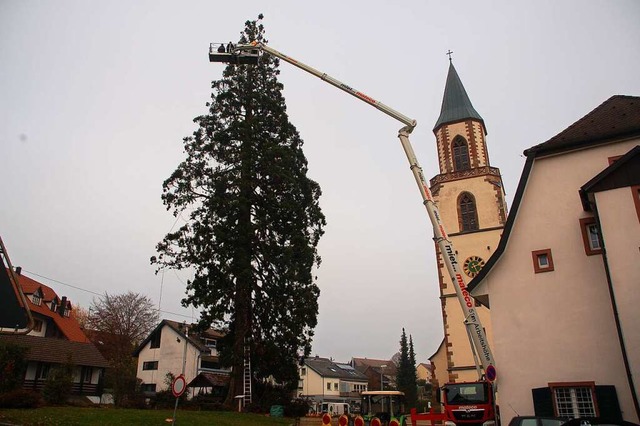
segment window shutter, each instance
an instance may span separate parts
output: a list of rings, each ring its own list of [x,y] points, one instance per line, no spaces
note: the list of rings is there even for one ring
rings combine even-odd
[[[532,394],[534,406],[534,410],[535,416],[548,416],[552,417],[555,416],[551,390],[549,387],[532,389]]]
[[[602,418],[615,421],[622,421],[623,419],[615,387],[611,385],[604,385],[602,386],[595,386],[596,399],[599,411],[599,414]]]

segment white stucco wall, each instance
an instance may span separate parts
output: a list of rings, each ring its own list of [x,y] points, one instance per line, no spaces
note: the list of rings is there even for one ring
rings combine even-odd
[[[634,194],[629,186],[595,194],[602,234],[606,247],[607,260],[609,267],[611,280],[617,307],[629,364],[634,381],[636,393],[640,395],[640,316],[638,312],[640,273],[640,223],[633,198]]]
[[[578,219],[591,216],[583,210],[578,193],[580,187],[608,166],[607,158],[625,153],[638,142],[629,141],[535,160],[506,251],[482,283],[490,293],[494,349],[498,361],[499,401],[504,422],[508,422],[517,412],[521,415],[534,414],[531,389],[548,386],[549,382],[571,382],[594,381],[596,385],[615,385],[626,420],[636,421],[626,380],[601,256],[586,256]],[[534,274],[532,251],[551,248],[555,271]]]
[[[181,375],[183,362],[185,345],[187,346],[185,372],[185,379],[188,384],[197,374],[197,370],[200,352],[196,347],[189,343],[185,343],[185,339],[168,326],[164,326],[161,331],[161,340],[159,348],[150,348],[151,343],[148,343],[140,352],[138,360],[137,375],[145,384],[156,383],[156,391],[166,390],[166,386],[164,383],[166,375],[170,372],[176,376]],[[149,361],[158,361],[158,370],[143,370],[144,363]]]
[[[324,383],[323,378],[316,372],[307,366],[304,366],[306,372],[304,376],[301,375],[300,377],[303,382],[303,387],[300,391],[304,395],[323,395]]]

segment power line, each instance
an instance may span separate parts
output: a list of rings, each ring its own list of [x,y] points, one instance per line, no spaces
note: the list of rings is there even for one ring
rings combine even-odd
[[[99,296],[104,296],[104,294],[98,293],[94,291],[83,288],[76,286],[48,277],[38,274],[34,272],[23,269],[22,271],[34,276],[54,282],[58,284],[62,285]],[[159,309],[156,309],[160,312],[167,314],[188,318],[192,318],[192,315],[186,315],[168,311]]]
[[[23,271],[35,276],[66,286],[82,291],[84,291],[95,295],[102,296],[104,295],[100,293],[99,293],[79,287],[69,284],[60,281],[52,278],[41,275],[31,271],[25,270],[23,268]]]

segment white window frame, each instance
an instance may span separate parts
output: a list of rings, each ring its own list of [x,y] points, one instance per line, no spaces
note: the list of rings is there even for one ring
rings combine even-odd
[[[590,249],[594,251],[603,249],[602,248],[599,236],[597,224],[593,223],[587,225],[588,241]]]
[[[580,417],[594,417],[598,416],[593,384],[588,383],[582,384],[572,384],[567,386],[560,384],[551,387],[557,417],[575,418]]]

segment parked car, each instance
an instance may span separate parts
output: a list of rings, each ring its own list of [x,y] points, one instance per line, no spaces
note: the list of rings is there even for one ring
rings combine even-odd
[[[572,419],[564,423],[560,426],[640,426],[637,424],[632,422],[621,420],[610,419],[594,417],[586,417],[584,418],[578,418]]]
[[[509,426],[561,426],[570,420],[567,418],[552,417],[540,416],[516,416],[509,422]]]

